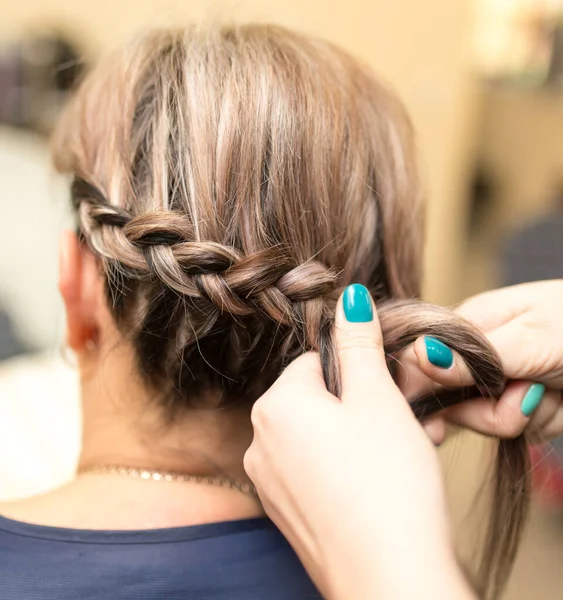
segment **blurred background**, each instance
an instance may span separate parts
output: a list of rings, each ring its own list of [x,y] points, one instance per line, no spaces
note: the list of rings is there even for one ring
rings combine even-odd
[[[488,288],[524,281],[563,276],[563,0],[261,0],[217,1],[199,0],[80,0],[0,0],[0,362],[0,498],[10,498],[43,490],[71,475],[78,447],[79,414],[71,360],[62,358],[64,321],[56,287],[58,231],[70,224],[65,186],[51,171],[48,153],[48,134],[74,83],[89,66],[142,26],[212,18],[272,21],[329,38],[369,62],[405,101],[417,129],[422,168],[428,191],[425,297],[446,305]],[[563,519],[556,487],[544,485],[536,503],[531,524],[506,599],[559,598],[563,595]],[[442,449],[462,553],[468,555],[480,526],[471,502],[486,468],[487,443],[465,433]]]

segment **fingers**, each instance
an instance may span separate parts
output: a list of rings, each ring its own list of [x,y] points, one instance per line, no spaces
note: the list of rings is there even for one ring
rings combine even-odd
[[[398,391],[387,368],[380,325],[372,298],[365,286],[354,284],[347,287],[338,304],[336,318],[335,337],[340,368],[343,402],[358,403],[373,402],[374,390],[386,384],[391,391]],[[378,394],[379,399],[384,401],[388,394]]]
[[[557,406],[552,417],[538,429],[531,430],[530,439],[532,443],[542,443],[555,438],[563,434],[563,406],[561,403],[561,398],[558,399]]]
[[[503,369],[507,378],[522,378],[533,374],[525,372],[525,366],[522,361],[532,364],[535,357],[529,356],[537,344],[537,340],[525,338],[526,334],[531,335],[532,331],[527,331],[521,327],[518,322],[512,321],[488,333],[487,338],[502,359]],[[522,348],[526,348],[524,353]]]
[[[545,393],[540,405],[531,417],[527,430],[532,441],[543,441],[560,435],[563,431],[562,422],[563,408],[561,404],[561,392],[547,389]]]
[[[446,423],[445,418],[441,416],[437,416],[430,419],[422,423],[423,427],[431,441],[437,446],[441,445],[446,438],[447,433],[446,428]]]
[[[535,412],[540,420],[547,418],[553,411],[553,403],[558,403],[560,394],[551,390],[546,390],[539,384],[532,384],[528,382],[519,381],[510,383],[497,403],[488,399],[475,399],[448,409],[447,414],[448,420],[486,435],[504,438],[514,438],[521,434],[532,421]]]
[[[501,326],[513,319],[526,310],[528,304],[526,291],[530,284],[525,284],[520,286],[512,286],[479,294],[468,299],[455,308],[456,313],[472,322],[484,331],[488,332]]]
[[[451,352],[453,363],[448,367],[440,366],[441,362],[436,360],[432,353],[434,343],[431,338],[420,337],[397,357],[398,367],[396,371],[396,380],[400,390],[409,399],[437,391],[442,387],[461,387],[474,385],[474,381],[465,362],[455,350]]]
[[[295,419],[295,414],[300,411],[317,413],[319,404],[324,404],[338,403],[338,399],[327,391],[323,376],[319,357],[317,353],[309,352],[299,357],[291,363],[274,383],[254,404],[251,411],[251,421],[254,432],[255,440],[264,438],[284,428],[294,429],[300,426],[301,421]],[[253,451],[245,459],[245,466],[252,470]]]
[[[316,402],[339,401],[327,391],[318,354],[313,352],[308,352],[295,359],[283,372],[266,393],[259,398],[252,407],[251,418],[255,431],[260,430],[266,431],[271,427],[277,427],[280,421],[287,420],[291,423],[291,415],[295,408],[295,403],[299,403],[301,408],[309,408]]]
[[[409,398],[416,396],[423,392],[432,392],[443,386],[448,387],[460,387],[473,385],[474,381],[467,366],[458,353],[446,348],[451,357],[451,364],[447,365],[442,357],[436,358],[435,353],[436,339],[425,337],[420,337],[402,353],[399,359],[400,368],[397,370],[398,384],[402,392]],[[442,348],[442,353],[446,352]]]
[[[435,342],[434,338],[424,337],[420,337],[415,342],[413,348],[416,355],[418,364],[422,372],[424,373],[435,382],[446,387],[460,387],[474,385],[474,380],[465,362],[457,352],[448,349],[451,360],[449,364],[443,360],[439,353],[436,357]]]
[[[549,387],[561,389],[563,385],[563,366],[562,362],[563,346],[559,333],[549,321],[551,317],[547,317],[543,323],[528,315],[516,319],[488,333],[487,338],[501,358],[505,376],[509,379],[523,379],[541,382]]]
[[[282,385],[286,385],[292,383],[302,383],[313,386],[321,387],[326,391],[326,386],[324,381],[320,359],[318,353],[312,352],[307,352],[296,359],[288,365],[273,385],[272,388]]]

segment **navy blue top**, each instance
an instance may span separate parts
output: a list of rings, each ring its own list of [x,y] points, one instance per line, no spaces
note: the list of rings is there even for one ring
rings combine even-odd
[[[0,517],[0,600],[275,600],[317,600],[321,598],[287,541],[268,519],[253,519],[165,529],[126,531],[104,531],[57,528],[28,524]]]

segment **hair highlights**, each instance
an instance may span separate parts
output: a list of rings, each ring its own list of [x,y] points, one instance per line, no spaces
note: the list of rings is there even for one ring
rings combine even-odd
[[[254,401],[273,381],[287,362],[309,348],[320,351],[328,387],[338,394],[339,380],[332,336],[335,302],[345,286],[354,281],[368,286],[378,304],[387,352],[392,356],[423,334],[440,338],[464,358],[478,383],[475,389],[447,390],[435,397],[412,399],[417,417],[424,418],[475,393],[498,398],[505,383],[498,355],[475,329],[446,310],[420,302],[422,210],[410,124],[400,104],[364,66],[333,45],[273,26],[248,25],[154,31],[144,35],[88,76],[70,104],[54,138],[54,157],[58,170],[74,175],[72,194],[82,235],[104,266],[110,303],[118,326],[131,337],[145,383],[162,394],[167,406],[177,409],[198,402],[208,389],[219,394],[223,405]],[[500,441],[493,514],[480,578],[484,589],[496,593],[505,581],[514,558],[527,503],[525,440]]]

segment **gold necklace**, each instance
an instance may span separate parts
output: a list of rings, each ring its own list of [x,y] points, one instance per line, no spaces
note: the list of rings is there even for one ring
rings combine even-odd
[[[78,470],[78,474],[90,473],[91,474],[109,474],[155,481],[174,482],[188,482],[192,483],[210,485],[218,487],[224,487],[238,491],[244,494],[253,496],[258,498],[258,494],[254,485],[250,482],[242,482],[223,476],[209,476],[195,475],[166,471],[111,465],[94,465],[81,468]]]

